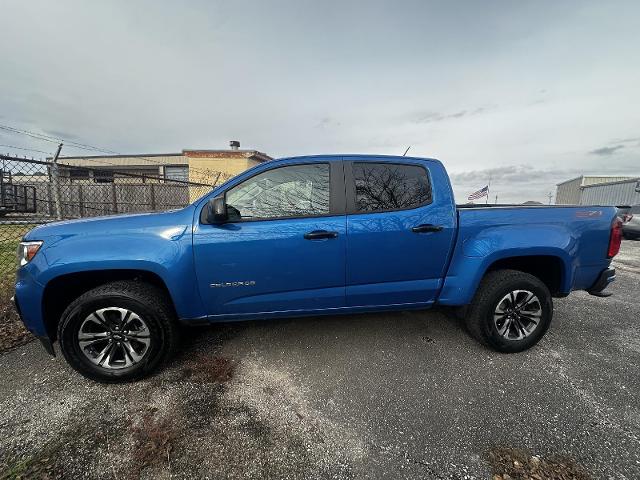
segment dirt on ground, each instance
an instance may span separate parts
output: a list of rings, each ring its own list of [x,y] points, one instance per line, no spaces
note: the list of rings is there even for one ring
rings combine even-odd
[[[115,479],[195,478],[349,478],[352,465],[365,452],[362,443],[348,430],[323,418],[309,405],[290,375],[270,368],[258,359],[246,359],[240,364],[218,353],[222,337],[227,337],[234,328],[228,327],[207,338],[214,344],[198,345],[185,351],[160,375],[134,384],[102,385],[90,382],[74,374],[71,382],[61,380],[69,374],[44,374],[38,379],[47,391],[47,395],[28,395],[19,390],[3,407],[11,415],[0,420],[0,432],[12,432],[13,438],[0,439],[0,479],[35,478],[111,478]]]
[[[493,475],[492,480],[588,480],[592,478],[584,468],[576,463],[574,459],[557,455],[546,457],[537,456],[524,449],[503,447],[490,450],[487,456]]]
[[[0,352],[6,351],[27,343],[35,339],[25,328],[19,317],[11,300],[12,290],[8,287],[4,285],[0,285]]]

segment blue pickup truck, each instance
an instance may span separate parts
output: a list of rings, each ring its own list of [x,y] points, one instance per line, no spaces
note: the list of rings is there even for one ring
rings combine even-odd
[[[580,289],[603,297],[605,288],[616,276],[609,263],[620,247],[621,227],[614,207],[570,206],[456,206],[448,176],[441,162],[433,159],[387,156],[337,155],[288,158],[263,163],[226,182],[188,207],[176,211],[73,220],[36,227],[25,236],[19,248],[15,303],[27,328],[37,336],[52,355],[55,340],[67,361],[80,373],[97,381],[111,382],[137,379],[151,372],[168,359],[176,345],[179,324],[197,324],[278,317],[429,308],[436,306],[456,307],[472,337],[500,352],[521,352],[538,342],[551,324],[553,310],[552,299]]]

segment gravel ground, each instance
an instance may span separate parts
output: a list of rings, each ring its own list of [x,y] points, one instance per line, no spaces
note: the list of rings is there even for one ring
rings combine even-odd
[[[640,242],[625,241],[616,263],[619,278],[610,289],[614,296],[602,299],[580,292],[556,301],[556,313],[551,329],[538,346],[522,354],[502,355],[483,348],[468,337],[457,321],[440,312],[381,314],[301,319],[229,325],[191,331],[185,338],[180,355],[158,375],[135,384],[106,386],[89,382],[70,370],[61,358],[50,358],[36,342],[0,355],[0,478],[16,476],[55,478],[491,478],[494,458],[509,463],[510,448],[524,456],[519,462],[543,463],[559,457],[594,478],[640,478],[640,329]]]

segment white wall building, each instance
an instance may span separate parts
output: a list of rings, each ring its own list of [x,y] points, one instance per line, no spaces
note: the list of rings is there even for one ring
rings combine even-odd
[[[580,202],[581,205],[613,205],[617,206],[630,205],[640,205],[640,177],[612,182],[593,184],[582,187]]]
[[[605,184],[631,180],[636,177],[622,176],[604,176],[582,176],[565,181],[557,184],[556,197],[555,204],[585,204],[581,199],[585,188],[596,184],[600,185]],[[604,204],[613,204],[608,202]]]

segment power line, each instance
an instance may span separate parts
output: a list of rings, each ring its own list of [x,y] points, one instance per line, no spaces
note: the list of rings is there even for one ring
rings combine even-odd
[[[48,141],[54,143],[58,143],[58,142],[44,137],[40,135],[31,132],[23,131],[10,127],[4,125],[0,125],[0,130],[1,130],[7,131],[13,133],[18,133],[26,135],[30,137],[45,141]]]
[[[25,148],[12,145],[2,144],[0,144],[0,147],[6,147],[14,149],[36,152],[46,154],[50,156],[51,152],[44,151],[35,149]]]
[[[117,152],[102,148],[66,139],[22,129],[0,124],[0,129],[12,133],[23,134],[37,139],[54,143],[58,143],[62,142],[69,146],[73,146],[80,149],[95,151],[99,152],[117,154]]]
[[[70,140],[26,130],[20,129],[6,125],[0,124],[0,129],[13,133],[23,134],[37,139],[57,143],[63,142],[66,146],[86,150],[95,151],[97,152],[116,155],[124,155],[116,151],[103,148]],[[151,162],[160,165],[165,165],[164,163],[153,160],[147,157],[136,155],[136,157],[145,159]],[[79,157],[88,160],[92,160],[90,157]],[[103,163],[116,166],[116,164],[101,162]]]

